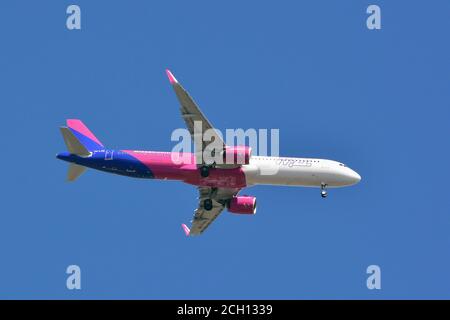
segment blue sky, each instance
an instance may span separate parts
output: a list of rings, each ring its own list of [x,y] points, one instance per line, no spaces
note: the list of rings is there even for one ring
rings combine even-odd
[[[450,176],[448,167],[450,46],[448,40],[450,3],[446,1],[133,1],[2,1],[0,5],[0,85],[2,168],[0,230],[0,298],[137,298],[141,299],[190,298],[307,298],[450,298],[450,204],[446,186]],[[331,190],[328,198],[322,201],[318,189],[258,186],[244,192],[258,197],[258,213],[252,217],[223,213],[201,238],[185,238],[179,224],[189,221],[197,203],[195,187],[175,182],[138,180],[89,171],[73,184],[65,183],[66,164],[55,159],[55,153],[66,150],[58,129],[69,118],[81,118],[105,145],[111,148],[171,150],[171,130],[183,126],[177,101],[163,71],[168,67],[193,96],[213,124],[219,128],[280,128],[280,153],[289,156],[329,158],[342,161],[360,173],[363,179],[358,186]],[[65,270],[70,263],[81,266],[82,290],[67,291]],[[66,30],[66,7],[75,2],[82,10],[82,30]],[[367,5],[379,4],[382,14],[382,30],[370,31],[366,28]],[[366,289],[366,268],[373,263],[381,267],[382,290]]]

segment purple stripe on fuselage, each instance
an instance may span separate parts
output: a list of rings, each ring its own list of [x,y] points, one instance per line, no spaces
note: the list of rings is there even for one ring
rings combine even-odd
[[[75,163],[87,167],[111,173],[138,178],[154,178],[153,174],[149,168],[133,156],[121,151],[109,150],[101,150],[97,151],[93,151],[91,156],[87,157],[82,157],[68,152],[64,152],[57,155],[58,158],[65,161]]]

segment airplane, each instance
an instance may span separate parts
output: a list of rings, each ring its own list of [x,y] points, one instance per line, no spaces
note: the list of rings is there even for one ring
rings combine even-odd
[[[166,180],[178,180],[197,187],[199,195],[198,207],[194,212],[191,227],[181,224],[186,236],[201,235],[224,209],[236,214],[252,215],[256,213],[256,197],[238,194],[243,188],[256,185],[269,185],[315,187],[320,188],[322,198],[328,197],[327,188],[333,188],[353,185],[361,181],[361,176],[343,163],[324,159],[263,156],[252,155],[250,146],[227,146],[220,135],[216,134],[213,139],[223,146],[222,155],[231,155],[231,163],[207,163],[194,153],[185,153],[191,161],[186,164],[174,161],[173,152],[167,152],[132,150],[114,150],[106,148],[86,126],[79,119],[68,119],[60,130],[68,151],[57,154],[57,158],[70,163],[67,175],[67,181],[74,181],[89,168],[130,177]],[[191,97],[169,70],[165,71],[179,101],[181,114],[194,142],[196,150],[204,150],[207,146],[205,141],[193,139],[195,121],[200,123],[203,130],[214,128]],[[262,174],[263,170],[271,171],[275,174]],[[238,160],[235,155],[244,155]]]

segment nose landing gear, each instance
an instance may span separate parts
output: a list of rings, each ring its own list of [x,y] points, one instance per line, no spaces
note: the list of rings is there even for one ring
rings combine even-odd
[[[322,198],[326,198],[328,194],[328,192],[326,190],[327,184],[322,183],[321,186],[321,196]]]

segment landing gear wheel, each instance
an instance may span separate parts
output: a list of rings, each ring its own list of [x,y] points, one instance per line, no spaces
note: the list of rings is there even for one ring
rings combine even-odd
[[[205,166],[202,166],[200,169],[200,173],[203,178],[205,178],[209,176],[209,167]]]
[[[321,196],[322,198],[326,198],[328,194],[328,192],[326,190],[327,185],[325,184],[321,184]]]
[[[205,199],[203,205],[204,209],[208,211],[209,211],[213,208],[213,204],[211,199]]]

